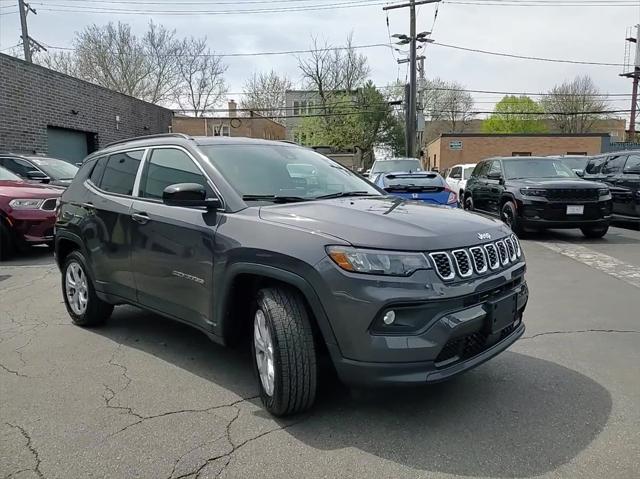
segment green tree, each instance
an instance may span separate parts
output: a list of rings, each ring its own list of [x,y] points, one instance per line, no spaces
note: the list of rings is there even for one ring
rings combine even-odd
[[[373,156],[373,147],[388,141],[396,142],[399,125],[387,100],[377,88],[369,81],[364,86],[350,93],[335,94],[330,101],[324,104],[322,109],[313,111],[319,116],[309,116],[303,120],[295,133],[304,144],[311,146],[317,145],[330,146],[340,150],[353,150],[360,153],[360,166],[369,165]],[[397,147],[390,144],[391,149]]]
[[[541,106],[529,97],[525,96],[508,96],[502,97],[502,100],[496,104],[494,112],[488,119],[483,122],[482,128],[484,133],[544,133],[548,130],[544,121],[537,115],[544,112]]]

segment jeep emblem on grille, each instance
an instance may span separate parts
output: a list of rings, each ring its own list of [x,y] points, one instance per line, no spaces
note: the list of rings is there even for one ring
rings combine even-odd
[[[490,234],[488,233],[478,233],[477,235],[479,240],[489,240],[492,238]]]

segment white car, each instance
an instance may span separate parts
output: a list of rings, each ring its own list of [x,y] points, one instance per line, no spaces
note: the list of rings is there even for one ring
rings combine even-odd
[[[449,169],[446,175],[446,181],[452,191],[459,195],[459,198],[464,198],[464,191],[466,188],[467,181],[470,177],[476,165],[477,164],[458,164]]]

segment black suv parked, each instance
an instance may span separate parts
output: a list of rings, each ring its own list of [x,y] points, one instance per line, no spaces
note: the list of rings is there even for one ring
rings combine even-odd
[[[45,183],[54,186],[67,187],[77,172],[78,167],[60,159],[30,155],[21,155],[10,153],[0,153],[0,167],[4,167],[26,181]]]
[[[597,183],[580,179],[560,158],[550,157],[507,157],[486,159],[477,164],[467,184],[464,201],[464,209],[481,211],[500,217],[519,235],[526,229],[567,228],[580,228],[583,234],[590,238],[600,238],[607,233],[611,217],[611,196],[609,188]]]
[[[626,152],[617,152],[599,156],[592,158],[586,166],[584,178],[604,183],[611,191],[613,203],[613,219],[634,223],[640,227],[640,151],[628,151]]]
[[[504,223],[458,210],[444,209],[391,197],[338,164],[313,151],[286,143],[238,138],[191,138],[175,134],[121,142],[89,156],[61,200],[56,228],[56,258],[62,272],[62,291],[67,310],[75,323],[87,327],[106,321],[116,304],[130,303],[193,325],[221,345],[246,338],[251,344],[263,403],[272,414],[283,415],[310,408],[315,398],[319,355],[329,357],[342,381],[363,384],[422,384],[440,381],[476,366],[506,349],[524,333],[522,315],[528,300],[524,256],[518,241]]]

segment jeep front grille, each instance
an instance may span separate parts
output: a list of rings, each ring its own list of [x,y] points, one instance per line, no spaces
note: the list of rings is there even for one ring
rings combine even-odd
[[[438,252],[436,253],[432,253],[429,255],[432,260],[434,264],[434,267],[438,275],[444,280],[450,280],[454,278],[455,274],[451,260],[448,253],[442,252]]]
[[[474,273],[480,275],[518,262],[522,254],[520,244],[515,236],[511,236],[498,241],[468,248],[457,249],[452,251],[441,251],[428,253],[435,271],[442,280],[450,281],[456,278],[462,279],[471,277]]]
[[[469,249],[472,256],[475,272],[481,274],[486,272],[488,267],[486,257],[484,251],[481,247],[473,247]]]
[[[462,277],[468,277],[472,275],[473,271],[469,254],[466,250],[453,250],[453,256],[457,269],[458,274]]]
[[[491,243],[484,246],[485,250],[487,253],[488,263],[489,267],[493,270],[500,268],[500,261],[495,244]]]

